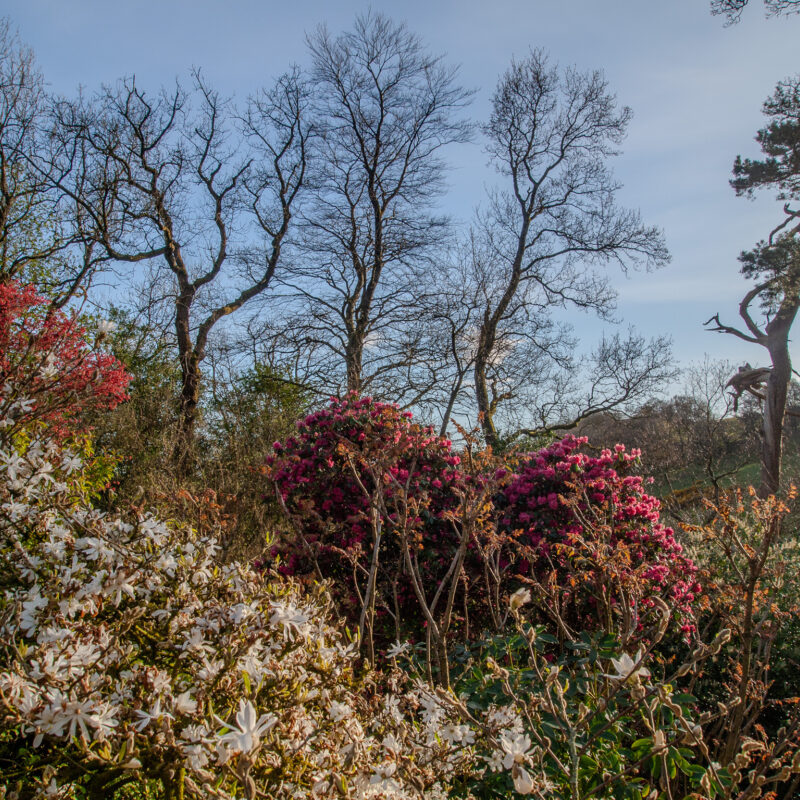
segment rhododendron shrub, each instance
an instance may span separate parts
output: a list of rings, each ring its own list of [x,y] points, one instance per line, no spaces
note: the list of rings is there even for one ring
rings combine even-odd
[[[536,587],[546,614],[554,621],[552,610],[569,608],[570,635],[587,628],[632,634],[643,629],[655,597],[666,599],[685,633],[692,629],[692,605],[696,591],[695,568],[670,529],[659,522],[659,502],[645,492],[643,479],[635,473],[638,453],[627,453],[622,445],[593,457],[579,451],[586,440],[569,437],[537,452],[508,459],[508,465],[474,454],[467,444],[469,468],[452,451],[449,441],[438,438],[394,407],[351,395],[298,422],[298,435],[276,445],[266,467],[295,530],[283,542],[284,571],[332,579],[342,591],[343,606],[362,635],[374,633],[363,615],[377,599],[377,615],[385,620],[384,636],[411,637],[438,637],[436,617],[425,609],[444,590],[454,589],[460,619],[451,607],[444,632],[468,617],[474,633],[503,627],[502,599],[524,580]]]
[[[461,477],[458,468],[461,459],[451,451],[451,442],[435,435],[431,428],[413,424],[410,413],[400,411],[396,406],[352,395],[336,400],[299,422],[296,435],[274,445],[275,453],[267,458],[267,473],[289,518],[295,522],[294,530],[287,533],[275,551],[283,557],[282,571],[294,574],[304,573],[333,579],[343,608],[356,623],[372,601],[391,641],[401,633],[401,621],[420,623],[421,615],[404,558],[403,540],[410,544],[414,558],[423,570],[422,580],[434,586],[447,569],[460,537],[452,522],[452,511],[458,506]]]
[[[622,444],[595,457],[579,450],[588,440],[570,436],[523,458],[512,479],[498,499],[501,526],[508,534],[515,559],[506,566],[507,572],[532,581],[547,597],[551,607],[559,607],[578,629],[599,624],[604,630],[636,630],[657,596],[673,606],[684,633],[693,629],[692,604],[700,587],[695,580],[697,569],[675,538],[673,530],[663,525],[659,518],[659,501],[645,492],[643,478],[633,473],[638,463],[638,451],[627,452]]]
[[[5,797],[109,797],[128,784],[149,785],[153,798],[313,797],[443,797],[448,781],[470,769],[471,743],[463,738],[439,736],[440,728],[457,724],[457,709],[443,706],[435,693],[423,686],[400,685],[396,692],[380,691],[375,677],[359,675],[355,650],[329,622],[329,602],[321,589],[302,594],[295,582],[236,563],[218,564],[215,537],[167,524],[148,514],[128,519],[96,512],[81,492],[79,456],[64,450],[58,439],[38,438],[12,448],[0,432],[0,761]],[[27,409],[25,400],[8,404],[8,429]]]
[[[112,408],[126,398],[126,388],[130,379],[123,366],[114,356],[104,350],[102,344],[107,332],[108,323],[102,324],[92,343],[86,329],[74,317],[49,307],[48,301],[37,294],[33,287],[21,285],[13,281],[0,282],[0,385],[10,387],[4,392],[1,403],[12,403],[24,396],[26,405],[22,414],[18,407],[13,423],[18,430],[36,420],[49,424],[50,435],[66,436],[75,433],[76,420],[83,414],[103,408]],[[5,407],[0,404],[0,413],[8,420]]]

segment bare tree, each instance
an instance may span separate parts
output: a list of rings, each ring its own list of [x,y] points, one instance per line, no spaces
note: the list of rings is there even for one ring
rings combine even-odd
[[[37,68],[33,54],[21,41],[7,19],[0,19],[0,279],[22,276],[28,279],[42,278],[45,270],[54,270],[53,258],[72,244],[72,229],[57,209],[59,195],[53,189],[50,177],[39,154],[45,145],[46,115],[46,97],[42,77]]]
[[[93,269],[105,258],[85,235],[82,210],[59,187],[58,170],[49,155],[52,139],[48,113],[49,98],[45,92],[43,78],[37,67],[32,51],[23,44],[7,19],[0,19],[0,280],[15,279],[33,283],[49,296],[54,307],[63,307],[80,291],[86,291]]]
[[[520,432],[533,436],[574,429],[593,416],[613,412],[624,415],[634,414],[642,404],[660,392],[678,374],[673,365],[671,341],[666,335],[648,340],[630,329],[625,337],[617,333],[603,337],[594,350],[582,357],[574,358],[570,368],[554,375],[552,385],[547,387],[548,391],[530,411],[539,416],[535,427],[523,427]]]
[[[747,376],[748,370],[742,371],[730,381],[734,392],[748,391],[764,400],[761,451],[761,476],[759,494],[763,497],[777,492],[780,487],[783,430],[788,392],[793,372],[789,349],[789,335],[800,306],[800,209],[791,209],[791,202],[800,199],[800,165],[797,154],[800,150],[800,76],[779,83],[774,93],[764,104],[763,111],[770,120],[768,126],[760,130],[756,138],[767,158],[761,160],[736,158],[731,183],[737,194],[752,197],[757,189],[778,188],[778,199],[783,201],[783,219],[771,232],[768,239],[740,255],[743,275],[759,282],[746,293],[739,306],[739,315],[744,324],[744,329],[722,323],[718,313],[705,323],[712,330],[733,335],[744,341],[762,346],[769,354],[771,365]],[[753,304],[760,301],[764,321],[758,319]]]
[[[512,428],[523,419],[527,422],[540,406],[539,402],[560,375],[566,374],[572,367],[572,351],[576,343],[567,324],[553,320],[545,304],[529,294],[520,292],[511,302],[495,328],[493,348],[483,366],[488,396],[488,416],[494,422],[500,414],[512,439],[517,433]],[[475,372],[485,315],[505,289],[506,275],[487,237],[474,232],[459,264],[449,276],[448,302],[439,302],[437,314],[446,322],[447,335],[441,336],[441,353],[449,359],[454,373],[443,423],[454,409],[474,420],[476,414],[475,391]]]
[[[473,370],[477,404],[486,441],[494,446],[500,443],[494,417],[501,395],[493,392],[490,376],[499,352],[507,347],[502,331],[517,328],[525,330],[525,323],[556,307],[572,307],[591,311],[608,318],[616,298],[606,276],[596,268],[614,261],[624,268],[632,264],[662,265],[669,258],[659,230],[642,225],[638,213],[618,208],[614,199],[619,186],[613,179],[606,164],[624,135],[631,114],[628,108],[618,109],[601,73],[550,67],[543,51],[534,51],[524,61],[514,61],[500,81],[494,96],[491,120],[484,128],[492,161],[511,186],[508,190],[495,193],[480,223],[493,263],[493,291],[485,293]]]
[[[455,249],[455,258],[444,258],[435,275],[435,284],[426,295],[424,326],[429,342],[427,363],[431,374],[436,376],[437,392],[429,397],[432,406],[429,417],[439,412],[441,419],[439,435],[445,436],[453,415],[468,416],[469,412],[464,402],[470,394],[483,292],[486,288],[479,279],[487,273],[484,269],[485,262],[480,239],[473,234]]]
[[[156,96],[146,94],[132,77],[104,89],[90,100],[57,102],[54,113],[58,139],[53,161],[59,171],[59,187],[80,207],[95,245],[117,265],[145,264],[170,278],[171,315],[181,372],[181,434],[177,453],[184,462],[191,450],[200,399],[201,367],[213,327],[267,289],[276,274],[305,177],[310,130],[305,114],[307,91],[297,71],[282,76],[271,91],[253,97],[242,115],[206,85],[197,71],[189,91],[179,85]]]
[[[434,213],[434,202],[444,188],[443,147],[469,138],[470,126],[456,116],[471,95],[456,84],[456,71],[429,54],[418,37],[379,14],[358,17],[353,30],[334,38],[323,26],[309,37],[316,117],[322,134],[314,200],[304,217],[304,258],[285,282],[293,302],[290,326],[294,342],[312,355],[319,381],[331,390],[370,391],[411,402],[427,390],[414,371],[421,345],[419,318],[421,280],[447,230],[447,219]]]
[[[738,22],[744,9],[748,4],[750,0],[711,0],[711,10],[713,15],[724,15],[727,19],[727,24],[732,24]],[[763,0],[767,16],[785,16],[800,13],[800,0]]]
[[[494,347],[485,369],[491,419],[503,430],[503,440],[513,441],[521,435],[535,436],[573,428],[591,416],[612,411],[631,413],[647,398],[659,392],[674,375],[671,365],[671,343],[666,336],[647,341],[631,329],[626,336],[616,333],[604,337],[591,353],[580,352],[571,326],[553,318],[545,299],[527,292],[516,294],[496,329]],[[505,275],[485,237],[473,234],[457,252],[452,264],[436,271],[436,293],[432,289],[430,308],[426,310],[425,329],[430,342],[425,353],[430,374],[436,376],[437,388],[423,405],[428,418],[441,414],[440,434],[445,436],[449,421],[455,416],[462,424],[476,422],[474,370],[483,315],[504,288]]]

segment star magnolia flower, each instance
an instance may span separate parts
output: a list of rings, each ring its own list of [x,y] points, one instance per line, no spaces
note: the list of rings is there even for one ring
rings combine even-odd
[[[402,746],[394,735],[391,733],[384,737],[381,744],[386,751],[391,754],[396,755],[400,754],[402,751]]]
[[[636,667],[637,663],[642,659],[641,651],[638,650],[634,658],[625,653],[618,659],[612,658],[611,660],[615,673],[613,674],[604,674],[604,676],[615,680],[626,682],[637,682],[642,678],[646,679],[650,677],[650,671],[643,666]]]
[[[187,690],[173,698],[173,707],[176,712],[182,714],[194,714],[197,710],[198,705],[196,700],[193,699],[191,695],[191,690]]]
[[[526,588],[520,588],[511,595],[509,599],[509,605],[512,612],[520,609],[524,605],[531,601],[531,592]]]
[[[272,603],[272,613],[270,617],[270,624],[276,627],[279,625],[283,627],[283,631],[284,639],[289,638],[293,638],[293,633],[303,634],[307,629],[310,618],[308,614],[297,608],[295,604],[291,602],[285,605],[278,603]]]
[[[535,784],[533,779],[524,767],[518,764],[514,764],[514,768],[512,771],[512,775],[515,791],[521,794],[529,794],[533,792]]]
[[[117,724],[109,707],[96,708],[90,700],[77,701],[71,699],[57,690],[53,690],[50,695],[50,703],[35,720],[37,735],[34,740],[34,747],[38,746],[42,739],[44,733],[58,737],[67,736],[71,739],[77,735],[86,740],[90,739],[90,727],[99,730],[101,738]]]
[[[61,467],[68,475],[80,468],[83,462],[80,456],[76,454],[68,454],[70,453],[64,455],[62,462]]]
[[[37,617],[39,611],[48,605],[47,601],[39,594],[38,587],[34,592],[30,593],[27,600],[22,602],[22,612],[20,616],[20,627],[24,633],[30,636],[35,633],[38,623]]]
[[[99,335],[104,336],[109,334],[116,330],[117,326],[114,322],[107,320],[102,320],[98,323],[97,330]]]
[[[530,754],[532,744],[530,738],[525,734],[503,734],[500,738],[500,743],[505,755],[503,761],[504,767],[507,769],[511,768],[513,764],[519,764],[525,761],[526,757]]]
[[[137,710],[134,713],[140,718],[133,726],[137,731],[142,732],[152,722],[162,719],[174,719],[173,715],[169,713],[161,708],[161,698],[158,698],[149,711]]]
[[[503,752],[495,749],[486,759],[489,769],[494,772],[500,771],[503,767]]]
[[[386,653],[387,657],[392,658],[396,657],[407,651],[411,646],[409,642],[400,643],[399,641],[393,644],[387,649]]]
[[[336,701],[332,701],[329,708],[329,713],[332,720],[336,723],[352,715],[352,709],[347,704]]]
[[[238,727],[234,727],[215,716],[218,722],[228,730],[223,734],[218,734],[218,742],[230,751],[246,753],[251,753],[259,747],[261,736],[276,724],[279,719],[273,714],[263,714],[259,717],[251,701],[240,700],[239,709],[236,715],[236,723]]]

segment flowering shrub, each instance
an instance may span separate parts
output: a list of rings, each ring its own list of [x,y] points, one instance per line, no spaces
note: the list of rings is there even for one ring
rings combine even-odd
[[[25,397],[25,407],[16,406],[13,423],[18,430],[36,419],[49,425],[51,435],[65,436],[74,433],[74,420],[81,414],[101,408],[112,408],[126,398],[126,388],[130,379],[120,362],[101,348],[102,343],[110,329],[110,323],[101,323],[94,344],[88,342],[86,329],[73,317],[49,308],[46,300],[37,294],[31,286],[24,287],[13,281],[0,282],[0,385],[10,387],[3,395],[3,403],[16,403],[20,397]],[[0,414],[10,423],[6,407],[0,406]]]
[[[294,533],[278,551],[285,557],[281,570],[291,574],[314,572],[317,577],[331,578],[341,588],[340,599],[351,620],[358,621],[371,598],[380,619],[394,619],[394,625],[387,625],[388,642],[401,636],[400,620],[419,621],[421,616],[409,582],[398,531],[411,538],[416,561],[424,566],[423,580],[434,581],[445,572],[458,538],[447,515],[458,505],[459,457],[451,452],[450,442],[434,435],[432,429],[413,424],[410,413],[400,411],[396,406],[350,395],[342,399],[332,399],[328,406],[299,421],[296,435],[274,445],[275,453],[267,458],[267,472],[289,517],[295,521]]]
[[[517,557],[512,568],[544,589],[552,604],[573,609],[569,616],[580,631],[593,618],[606,630],[638,628],[642,610],[652,607],[653,597],[664,597],[676,608],[683,631],[692,630],[692,603],[700,587],[695,580],[696,568],[674,537],[674,532],[659,521],[659,500],[645,493],[643,478],[631,473],[637,462],[638,450],[627,453],[621,444],[594,457],[578,451],[587,440],[570,436],[524,458],[498,503],[501,508],[501,525],[512,537]]]
[[[351,620],[371,637],[370,603],[387,622],[382,639],[421,636],[423,622],[437,640],[436,616],[426,610],[445,588],[458,593],[463,616],[469,614],[475,634],[488,627],[503,629],[501,599],[521,578],[537,586],[551,617],[553,607],[572,609],[559,617],[574,626],[561,634],[574,635],[588,625],[604,630],[634,633],[656,596],[669,600],[685,633],[691,631],[696,569],[670,530],[659,522],[659,501],[645,493],[643,478],[632,474],[638,453],[626,453],[622,446],[592,457],[577,450],[586,440],[571,437],[502,466],[467,449],[468,463],[462,465],[447,441],[437,438],[394,407],[350,395],[298,423],[298,435],[276,445],[266,469],[294,526],[294,536],[284,541],[284,571],[332,579],[345,590],[342,600]],[[445,624],[445,634],[455,620],[452,594]]]
[[[303,595],[295,584],[237,563],[218,565],[216,539],[142,515],[130,520],[94,511],[80,488],[81,458],[45,436],[13,449],[0,436],[0,631],[0,706],[3,718],[0,758],[7,798],[106,796],[129,784],[149,785],[159,797],[418,797],[442,797],[447,780],[469,768],[470,746],[440,737],[437,731],[457,712],[444,708],[430,689],[400,686],[395,694],[377,691],[374,678],[359,676],[354,650],[329,623],[328,602],[322,589]],[[22,399],[6,404],[11,424],[29,407]]]

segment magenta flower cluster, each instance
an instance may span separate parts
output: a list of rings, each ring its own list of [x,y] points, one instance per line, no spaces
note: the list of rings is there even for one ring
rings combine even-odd
[[[675,607],[684,630],[692,629],[692,603],[701,589],[696,580],[697,568],[685,554],[672,529],[660,523],[660,500],[646,493],[644,478],[631,472],[638,466],[640,451],[627,452],[621,443],[595,457],[579,450],[588,443],[585,437],[569,436],[526,457],[500,499],[502,525],[534,557],[521,563],[521,572],[541,573],[545,563],[561,573],[561,583],[569,593],[591,595],[603,590],[599,585],[613,574],[614,580],[642,602],[643,610],[651,606],[654,594],[661,596]],[[575,579],[574,566],[579,559],[583,569],[573,591],[566,574]]]
[[[391,529],[404,510],[411,512],[406,524],[419,533],[424,550],[449,548],[445,539],[453,537],[452,526],[444,522],[444,514],[458,503],[454,489],[461,480],[459,456],[452,452],[451,441],[435,435],[431,428],[413,424],[410,412],[403,412],[395,406],[352,394],[341,399],[333,398],[328,405],[297,423],[297,434],[274,444],[275,453],[267,458],[267,472],[290,515],[302,525],[304,541],[290,537],[274,551],[282,557],[281,571],[292,574],[311,570],[310,559],[312,555],[326,576],[349,588],[348,598],[354,602],[353,569],[347,558],[368,562],[372,547],[371,505],[379,493],[386,506],[381,528],[386,535],[381,548],[381,562],[394,580],[403,572],[401,555]],[[412,597],[408,585],[402,580],[394,582],[400,599]],[[405,496],[421,500],[407,510],[399,506]]]
[[[465,495],[494,482],[493,509],[487,525],[474,531],[483,541],[474,542],[464,566],[466,573],[463,585],[476,612],[482,598],[480,554],[500,542],[506,551],[500,560],[510,592],[524,579],[555,575],[573,606],[591,606],[599,590],[626,591],[641,611],[651,607],[655,594],[671,602],[685,631],[691,629],[691,606],[699,588],[695,580],[696,568],[685,555],[672,530],[659,521],[659,501],[645,492],[643,478],[633,473],[638,463],[638,451],[627,452],[621,444],[596,456],[580,452],[587,439],[569,437],[485,475],[465,475],[449,440],[436,436],[431,429],[413,423],[411,414],[391,405],[350,394],[299,421],[296,435],[274,445],[275,453],[267,458],[267,473],[301,536],[287,532],[274,552],[281,554],[281,571],[294,574],[321,571],[345,596],[345,604],[357,612],[357,575],[366,573],[373,547],[375,497],[382,497],[381,587],[384,598],[392,594],[404,616],[413,615],[414,598],[404,577],[403,557],[392,528],[405,513],[405,525],[414,532],[419,562],[426,565],[433,587],[447,566],[458,538],[458,508]]]

